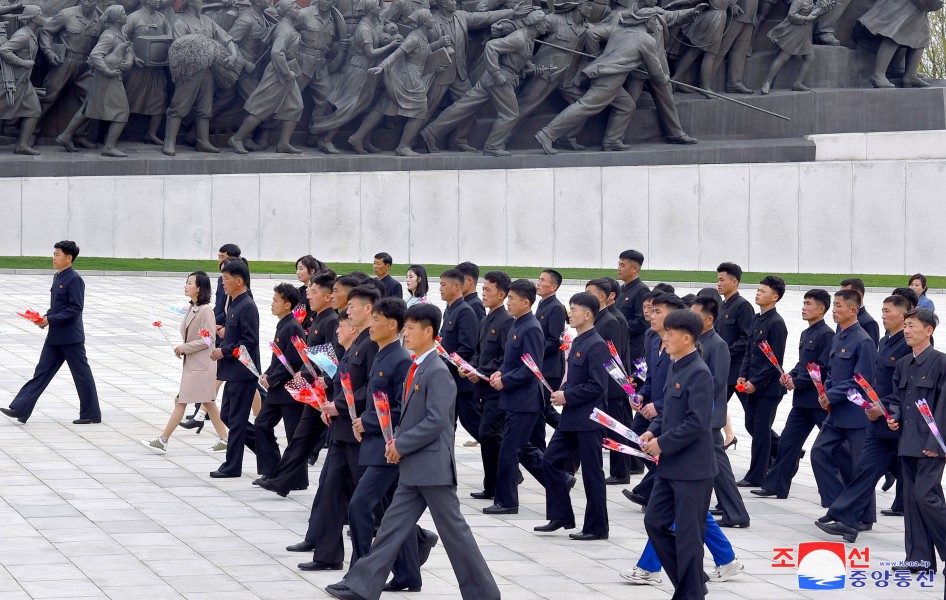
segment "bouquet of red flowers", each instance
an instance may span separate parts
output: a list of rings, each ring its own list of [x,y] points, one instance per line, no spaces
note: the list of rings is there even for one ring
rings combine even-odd
[[[207,329],[201,329],[198,333],[201,338],[208,346],[212,351],[215,346],[215,340],[214,338]]]
[[[41,323],[44,317],[37,312],[31,309],[28,309],[24,311],[17,311],[16,314],[21,317],[30,321],[35,324]]]
[[[244,345],[241,345],[233,350],[233,356],[259,379],[261,375],[257,369],[248,350]]]
[[[380,391],[373,394],[373,398],[374,404],[383,436],[386,444],[390,444],[393,440],[393,429],[391,419],[391,408],[386,393]]]
[[[343,373],[340,377],[340,379],[348,408],[349,416],[353,421],[356,417],[356,409],[350,375],[347,373]]]

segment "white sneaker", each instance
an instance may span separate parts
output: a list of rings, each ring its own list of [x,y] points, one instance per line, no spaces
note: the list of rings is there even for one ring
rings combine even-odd
[[[651,572],[635,566],[632,570],[627,570],[620,573],[621,577],[630,583],[637,585],[649,585],[656,586],[661,584],[662,580],[660,576],[660,572]]]
[[[721,582],[726,581],[743,573],[745,568],[743,564],[735,559],[727,564],[716,567],[714,570],[710,580],[714,582]]]
[[[213,446],[208,449],[208,451],[213,452],[225,452],[227,449],[227,441],[219,439]]]
[[[141,444],[161,454],[166,454],[167,448],[167,444],[162,441],[160,437],[157,437],[149,441],[145,440],[140,440]]]

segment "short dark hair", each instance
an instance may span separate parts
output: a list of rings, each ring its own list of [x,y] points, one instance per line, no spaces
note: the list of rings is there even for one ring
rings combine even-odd
[[[474,282],[478,281],[479,277],[480,271],[479,267],[475,264],[469,261],[465,261],[457,265],[455,269],[461,272],[464,277],[469,277],[473,278]]]
[[[919,280],[923,288],[924,295],[928,289],[928,285],[926,276],[920,273],[915,273],[910,279],[908,283],[911,283],[915,280]]]
[[[311,284],[315,285],[321,289],[332,291],[335,282],[337,278],[335,272],[330,269],[325,269],[318,272],[311,280]]]
[[[465,281],[465,276],[463,272],[456,268],[452,268],[445,271],[441,273],[440,277],[443,279],[448,279],[456,282],[462,287]]]
[[[740,266],[732,262],[724,262],[719,264],[716,270],[719,273],[725,273],[735,278],[741,282],[743,271]]]
[[[675,294],[675,289],[672,285],[665,283],[656,283],[653,289],[654,291],[658,291],[662,293]]]
[[[74,241],[68,240],[63,240],[54,244],[54,249],[59,249],[66,255],[70,256],[73,261],[79,256],[79,248]]]
[[[698,341],[702,333],[702,321],[698,315],[688,310],[676,310],[667,315],[664,321],[664,329],[680,331],[690,335],[695,343]]]
[[[852,304],[858,308],[860,308],[862,304],[862,295],[854,289],[841,289],[834,294],[834,298],[840,298],[848,304]]]
[[[642,302],[650,302],[654,299],[664,294],[665,292],[655,289],[654,289],[645,293],[642,298]]]
[[[393,319],[397,321],[397,326],[398,330],[403,328],[407,312],[407,307],[405,302],[402,298],[389,297],[385,297],[372,304],[372,312],[378,314],[387,319]]]
[[[516,295],[529,301],[530,305],[535,303],[536,295],[536,285],[531,281],[527,279],[518,279],[510,283],[509,289],[509,293],[516,293]]]
[[[358,281],[358,285],[364,284],[373,280],[375,278],[362,271],[352,271],[349,275],[356,278]]]
[[[693,301],[691,306],[697,307],[704,316],[711,316],[715,320],[718,315],[718,303],[714,298],[705,296],[696,296]]]
[[[596,278],[587,282],[585,286],[586,288],[590,286],[598,288],[606,297],[610,294],[612,289],[610,283],[604,278]]]
[[[611,292],[617,297],[621,292],[621,284],[614,278],[607,276],[602,278],[610,283],[611,288]]]
[[[717,305],[722,303],[722,298],[718,291],[717,291],[716,287],[704,287],[699,290],[696,295],[698,297],[704,297],[711,298],[717,302]]]
[[[673,294],[661,294],[652,299],[652,305],[655,306],[662,305],[667,307],[672,310],[686,309],[686,305],[682,300],[682,299]]]
[[[593,317],[597,317],[600,309],[600,304],[597,298],[593,295],[587,292],[582,292],[574,294],[570,299],[568,304],[572,305],[576,305],[587,309],[591,312]]]
[[[619,259],[626,260],[637,263],[640,266],[642,266],[644,259],[644,255],[640,252],[636,250],[630,249],[624,251],[619,254]]]
[[[413,293],[413,296],[419,298],[427,295],[429,288],[429,283],[427,271],[423,265],[417,264],[411,264],[408,270],[410,272],[414,272],[418,279],[418,283]]]
[[[849,287],[859,293],[863,297],[866,292],[865,284],[862,279],[858,278],[846,278],[840,282],[840,287]]]
[[[247,264],[240,258],[232,258],[224,261],[221,267],[221,273],[229,274],[233,277],[237,277],[241,279],[248,288],[249,284],[249,270]]]
[[[294,308],[299,302],[299,291],[296,287],[286,283],[279,283],[274,288],[274,292],[278,294]]]
[[[384,252],[380,252],[374,255],[374,259],[379,259],[383,261],[386,265],[390,266],[393,264],[393,260],[392,256],[388,253]]]
[[[811,299],[823,305],[826,313],[831,309],[831,298],[829,294],[826,290],[818,288],[810,290],[804,294],[804,299]]]
[[[318,272],[321,270],[326,268],[326,265],[311,255],[306,255],[299,258],[296,263],[297,268],[300,263],[304,265],[309,272]]]
[[[219,248],[218,252],[226,254],[231,257],[241,257],[241,250],[239,246],[232,243],[228,243],[223,245]]]
[[[348,293],[348,299],[350,301],[356,298],[360,298],[367,303],[373,305],[379,301],[381,297],[381,295],[376,286],[369,284],[362,284],[351,289]]]
[[[939,321],[938,316],[928,309],[916,308],[906,313],[904,319],[912,318],[917,319],[927,327],[931,327],[935,330]]]
[[[541,272],[549,274],[553,284],[557,287],[561,286],[563,279],[561,273],[556,270],[552,269],[545,269]]]
[[[414,322],[419,324],[423,327],[432,327],[435,337],[440,329],[442,317],[441,310],[435,305],[427,303],[418,303],[407,309],[405,320]]]
[[[337,278],[333,285],[336,283],[340,285],[349,289],[357,287],[365,281],[363,279],[354,274],[347,274]]]
[[[209,275],[203,271],[194,271],[188,275],[188,278],[192,276],[195,277],[195,283],[198,287],[198,292],[196,305],[199,306],[209,304],[212,296],[211,283]]]
[[[681,300],[685,305],[688,308],[692,306],[695,299],[696,299],[696,294],[690,293],[681,297]]]
[[[489,271],[484,276],[484,280],[489,282],[497,286],[499,290],[508,295],[512,281],[508,274],[502,271]]]
[[[916,308],[919,301],[919,297],[914,290],[908,287],[899,287],[892,290],[892,295],[896,295],[901,296],[908,300],[911,304],[911,308]]]
[[[914,307],[908,299],[901,295],[891,295],[884,299],[883,304],[891,304],[898,309],[901,310],[905,313],[913,309]]]
[[[785,289],[785,282],[783,278],[775,275],[769,275],[760,280],[760,285],[765,285],[768,287],[778,295],[778,299],[776,302],[784,297]]]

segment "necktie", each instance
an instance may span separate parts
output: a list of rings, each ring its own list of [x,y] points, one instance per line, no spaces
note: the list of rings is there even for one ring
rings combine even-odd
[[[411,388],[412,383],[415,372],[418,366],[417,362],[413,362],[411,366],[407,377],[405,382],[404,399],[404,403],[406,404]]]

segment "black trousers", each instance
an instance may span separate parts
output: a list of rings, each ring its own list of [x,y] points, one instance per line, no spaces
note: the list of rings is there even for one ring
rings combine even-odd
[[[723,446],[724,438],[720,429],[713,429],[714,449],[718,471],[717,475],[713,480],[713,488],[717,497],[718,505],[723,511],[723,518],[731,523],[748,523],[750,519],[743,500],[736,485],[730,461]]]
[[[220,411],[222,421],[229,428],[227,451],[225,460],[218,470],[222,473],[231,476],[241,476],[244,451],[247,438],[252,436],[253,425],[248,421],[256,389],[256,381],[226,381],[224,388]]]
[[[317,453],[321,447],[328,428],[322,420],[320,411],[308,405],[304,405],[301,417],[277,466],[275,472],[272,476],[267,476],[268,482],[280,491],[300,490],[308,488],[308,465],[307,461],[314,449]]]
[[[823,507],[830,507],[853,477],[854,465],[859,463],[867,431],[866,427],[855,429],[841,429],[824,422],[812,449],[811,457],[812,465]],[[846,456],[842,449],[846,442],[851,453]]]
[[[773,454],[772,450],[773,440],[772,426],[781,396],[761,397],[753,394],[748,396],[745,406],[745,426],[752,438],[750,467],[745,476],[746,480],[754,484],[761,485],[764,480]]]
[[[481,455],[484,469],[483,492],[490,496],[495,496],[497,474],[505,420],[505,412],[499,408],[499,397],[481,399],[481,415],[479,436]]]
[[[257,464],[257,472],[267,478],[275,474],[280,461],[280,454],[275,433],[275,428],[279,421],[283,420],[287,440],[292,438],[300,420],[305,405],[294,400],[292,404],[272,404],[264,402],[259,414],[255,417],[253,429],[249,431],[245,442],[247,447],[256,454]]]
[[[781,434],[777,456],[774,464],[767,474],[762,484],[763,488],[780,496],[788,496],[792,480],[798,469],[801,452],[804,444],[812,430],[816,427],[820,429],[828,413],[820,408],[809,408],[793,407],[790,411]]]
[[[571,457],[577,453],[580,458],[581,473],[586,497],[585,517],[581,532],[599,535],[608,534],[609,528],[601,446],[603,435],[602,429],[588,431],[563,431],[559,428],[553,435],[542,461],[545,474],[547,519],[552,520],[574,521],[575,517],[566,483],[566,467]]]
[[[95,383],[87,358],[84,343],[61,345],[52,345],[45,342],[33,376],[19,391],[10,406],[26,418],[30,416],[39,398],[46,389],[65,361],[68,365],[76,386],[80,402],[79,419],[100,419],[101,413]]]
[[[475,398],[474,394],[471,390],[470,392],[458,392],[456,396],[456,413],[460,424],[475,440],[479,442],[479,438],[480,418],[481,420],[479,401]]]
[[[306,539],[315,546],[313,560],[328,563],[342,563],[344,559],[343,528],[349,512],[349,504],[362,472],[358,465],[359,445],[352,442],[333,440],[329,447],[320,480],[319,488],[313,502]]]
[[[654,549],[674,587],[673,599],[704,600],[703,587],[708,578],[703,568],[706,519],[714,479],[690,480],[676,480],[657,477],[644,520],[645,529]]]
[[[624,425],[630,426],[633,420],[632,412],[626,394],[618,397],[608,397],[606,403],[607,413]],[[623,478],[629,476],[631,468],[629,455],[614,451],[609,451],[609,475],[616,478]],[[620,443],[636,448],[630,441],[614,432],[609,430],[606,436]]]
[[[946,463],[941,454],[938,458],[901,456],[901,473],[904,483],[905,548],[907,561],[929,561],[932,570],[937,570],[938,564],[936,556],[937,549],[941,557],[946,556],[946,504],[941,481]]]
[[[506,507],[515,507],[519,505],[518,497],[517,480],[520,472],[518,467],[520,463],[545,487],[545,479],[542,465],[543,453],[529,442],[535,428],[535,422],[541,418],[541,413],[506,412],[506,414],[497,470],[495,497],[495,502]]]
[[[856,529],[859,523],[876,523],[876,499],[875,488],[881,477],[887,472],[891,456],[896,457],[899,443],[899,438],[881,438],[868,435],[864,443],[860,460],[855,465],[854,475],[828,509],[828,515],[837,521]]]
[[[555,409],[550,400],[551,394],[544,386],[540,386],[540,390],[542,394],[545,408],[544,413],[544,417],[545,423],[554,429],[558,429],[562,415]],[[551,388],[557,391],[561,386],[563,377],[545,377]]]
[[[649,498],[653,489],[656,474],[655,469],[655,463],[651,461],[645,461],[645,465],[647,472],[638,484],[634,487],[632,491],[645,497]],[[644,417],[639,412],[635,416],[631,426],[632,431],[640,435],[647,431],[651,423],[651,421]]]

